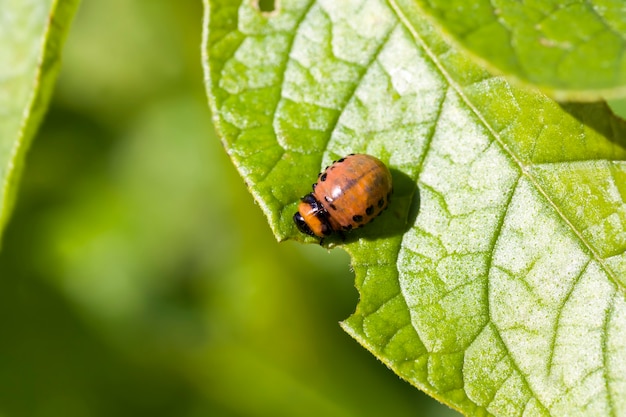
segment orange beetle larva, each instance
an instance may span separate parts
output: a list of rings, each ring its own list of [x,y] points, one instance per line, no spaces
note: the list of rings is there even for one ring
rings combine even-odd
[[[318,175],[318,181],[313,186],[313,191],[302,198],[297,211],[292,218],[300,231],[306,234],[322,238],[336,232],[342,233],[365,225],[381,214],[388,205],[390,196],[392,192],[392,178],[389,170],[383,162],[372,156],[364,154],[351,154],[334,162]]]

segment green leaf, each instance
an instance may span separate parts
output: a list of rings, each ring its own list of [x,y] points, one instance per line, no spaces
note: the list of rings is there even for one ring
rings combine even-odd
[[[78,6],[78,0],[0,0],[0,181],[0,235],[8,220],[17,190],[17,185],[27,149],[46,110],[60,65],[60,53],[74,13]]]
[[[579,0],[564,2],[556,0],[523,2],[508,2],[481,0],[416,0],[420,7],[460,44],[494,70],[515,79],[538,86],[558,99],[595,100],[604,97],[623,97],[626,93],[626,65],[625,52],[626,14],[621,1],[593,0]]]
[[[343,246],[351,255],[361,299],[355,313],[342,324],[344,329],[401,377],[445,403],[469,415],[619,415],[626,412],[626,305],[623,292],[626,284],[625,123],[614,116],[605,104],[560,104],[536,92],[524,90],[486,72],[442,37],[411,0],[342,2],[282,1],[275,13],[260,13],[252,2],[208,1],[204,49],[208,91],[217,127],[228,152],[267,217],[276,238],[306,240],[290,221],[300,196],[308,192],[319,170],[335,158],[355,151],[380,156],[392,169],[395,193],[388,211],[375,223],[351,234]]]

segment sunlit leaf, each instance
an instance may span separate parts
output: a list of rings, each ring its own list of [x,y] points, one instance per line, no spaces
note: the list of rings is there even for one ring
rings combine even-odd
[[[361,299],[355,313],[342,327],[405,380],[467,415],[617,415],[626,412],[626,305],[624,301],[626,232],[624,123],[603,104],[560,104],[536,92],[524,90],[486,72],[442,37],[411,0],[383,2],[282,1],[273,13],[261,13],[254,3],[210,0],[205,28],[205,62],[211,106],[225,147],[265,214],[277,238],[306,240],[290,221],[300,197],[308,191],[319,170],[336,158],[355,151],[376,155],[390,165],[396,190],[388,211],[373,224],[351,234],[344,244],[338,238],[329,244],[342,244],[351,255]]]

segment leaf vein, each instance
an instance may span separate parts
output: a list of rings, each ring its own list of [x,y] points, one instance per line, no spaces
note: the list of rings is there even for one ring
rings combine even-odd
[[[617,416],[617,411],[615,405],[615,401],[613,398],[613,394],[609,382],[609,377],[606,370],[610,367],[607,363],[609,359],[608,348],[608,343],[609,325],[610,319],[613,314],[617,295],[614,294],[610,304],[606,311],[602,328],[601,337],[602,367],[603,379],[605,383],[605,387],[610,416],[615,417]]]
[[[328,129],[329,133],[326,146],[334,134],[339,124],[339,120],[349,102],[354,98],[358,88],[361,84],[368,70],[371,66],[378,58],[384,47],[388,42],[391,35],[399,24],[399,23],[389,29],[368,62],[364,65],[358,75],[358,79],[356,79],[353,86],[347,94],[344,102],[343,109],[339,109],[337,114],[332,121]]]
[[[570,287],[567,291],[563,299],[562,303],[560,303],[557,310],[557,314],[555,318],[555,322],[554,329],[550,343],[550,346],[548,358],[547,374],[551,376],[554,363],[554,358],[556,343],[558,336],[562,314],[564,309],[570,298],[577,284],[580,280],[584,274],[590,264],[591,260],[589,258],[572,282]]]

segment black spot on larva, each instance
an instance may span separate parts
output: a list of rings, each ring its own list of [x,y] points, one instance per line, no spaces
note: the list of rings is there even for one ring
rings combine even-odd
[[[346,158],[342,158],[338,160],[335,162],[339,163],[343,162],[345,159]]]
[[[356,153],[353,153],[349,154],[349,156],[354,156],[355,154]]]
[[[328,203],[329,203],[330,208],[334,210],[337,210],[336,206],[332,203],[333,201],[332,199],[327,196],[324,196],[325,201]]]
[[[384,198],[382,198],[378,201],[377,205],[380,209],[381,208],[384,206],[385,202]]]
[[[312,193],[310,193],[301,198],[301,201],[311,205],[315,205],[319,204],[315,197],[314,197]]]
[[[356,222],[359,223],[363,221],[363,216],[361,215],[355,215],[351,218]]]
[[[327,177],[327,173],[325,173],[320,176],[320,181],[324,182],[325,181]]]
[[[314,191],[317,185],[317,183],[313,183],[315,184],[312,184],[312,188]]]
[[[328,170],[329,166],[326,166],[324,170],[324,171]]]
[[[351,230],[353,226],[349,224],[350,225],[342,226],[342,229],[345,231],[349,231]]]
[[[366,208],[366,214],[369,216],[371,216],[373,212],[374,208],[374,207],[370,205],[370,206]]]

